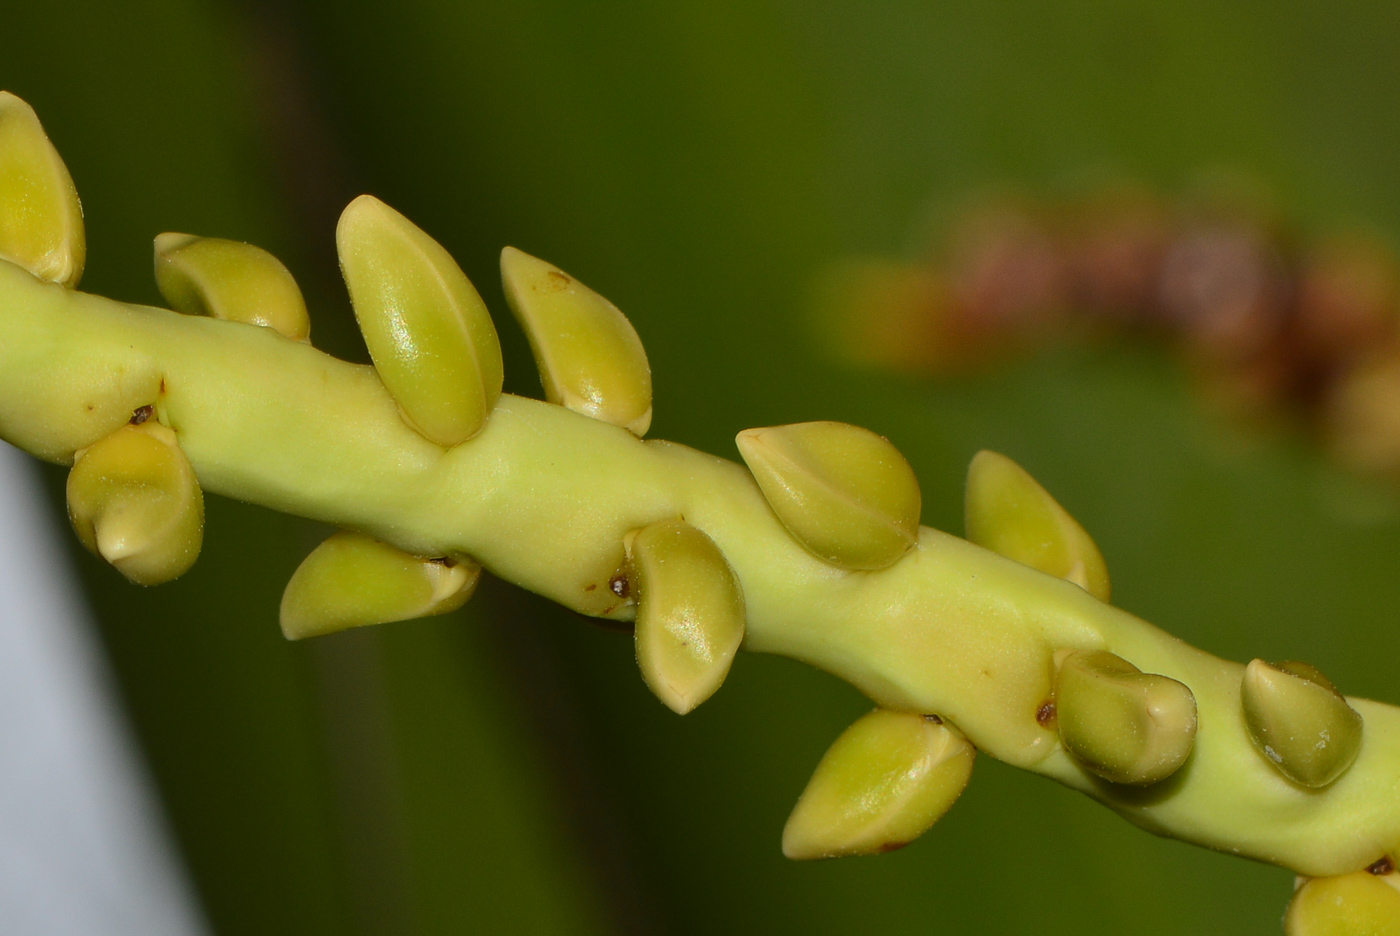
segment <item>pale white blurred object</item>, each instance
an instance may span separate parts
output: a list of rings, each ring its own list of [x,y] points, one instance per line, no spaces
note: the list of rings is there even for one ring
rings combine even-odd
[[[36,468],[20,451],[0,442],[0,932],[8,936],[204,936],[208,933],[124,719],[90,618],[41,488]]]

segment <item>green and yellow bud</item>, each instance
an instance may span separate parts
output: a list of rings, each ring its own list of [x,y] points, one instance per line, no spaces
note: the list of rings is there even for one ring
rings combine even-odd
[[[11,261],[41,279],[74,288],[80,280],[85,260],[85,235],[81,204],[68,170],[45,133],[32,107],[9,92],[0,91],[0,259]]]
[[[151,419],[125,426],[77,454],[67,481],[68,512],[74,529],[84,545],[138,585],[157,585],[177,578],[192,566],[201,550],[203,525],[203,496],[192,466],[170,429]]]
[[[365,341],[379,375],[408,423],[432,442],[451,447],[478,433],[502,393],[503,365],[497,335],[483,300],[447,251],[405,217],[372,196],[364,195],[352,201],[342,214],[337,230],[337,243],[342,270]]]
[[[893,564],[917,543],[922,498],[917,479],[905,458],[887,439],[863,428],[843,423],[823,421],[745,430],[736,437],[738,448],[777,517],[797,540],[823,560],[849,569],[876,570]]]
[[[704,532],[678,519],[654,523],[637,532],[629,545],[627,577],[637,604],[635,638],[637,659],[644,680],[661,701],[679,714],[686,714],[708,698],[720,687],[744,638],[746,623],[745,604],[740,581],[715,543]]]
[[[643,345],[629,320],[608,300],[550,264],[509,246],[501,254],[501,271],[507,302],[526,334],[535,357],[547,400],[588,416],[623,427],[640,436],[645,434],[652,420],[652,386],[650,369]]]
[[[878,709],[855,722],[835,742],[822,759],[789,818],[783,833],[783,852],[789,858],[798,860],[882,853],[900,848],[922,835],[954,804],[968,783],[975,759],[975,749],[961,734],[934,717]]]
[[[1344,875],[1307,880],[1295,893],[1284,920],[1285,936],[1400,936],[1400,888],[1396,882],[1396,873],[1380,876],[1364,870]]]
[[[1111,782],[1145,786],[1165,780],[1180,768],[1192,751],[1197,724],[1197,709],[1194,696],[1186,685],[1165,676],[1143,673],[1129,662],[1107,651],[1075,651],[1063,659],[1056,679],[1055,702],[1060,737],[1065,747],[1085,769]]]
[[[1110,580],[1103,557],[1088,532],[1027,472],[1006,456],[985,449],[976,455],[969,466],[965,497],[965,529],[967,540],[1050,575],[1071,581],[1106,603],[1110,598]]]
[[[1297,784],[1315,789],[1330,785],[1350,767],[1360,752],[1364,721],[1329,680],[1309,664],[1291,661],[1271,665],[1257,658],[1247,666],[1241,686],[1242,707],[1248,733],[1255,746],[1280,773]]]
[[[458,609],[470,598],[480,578],[480,567],[468,559],[427,559],[412,555],[366,535],[349,531],[336,533],[311,552],[295,572],[285,589],[280,610],[281,629],[288,639],[297,640],[357,627],[443,614]]]
[[[304,298],[292,275],[276,257],[261,248],[241,242],[169,232],[155,237],[155,277],[161,294],[175,311],[268,327],[296,341],[309,341],[310,322]]]

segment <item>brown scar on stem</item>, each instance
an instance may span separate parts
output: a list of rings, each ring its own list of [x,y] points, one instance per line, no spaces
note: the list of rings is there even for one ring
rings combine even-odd
[[[1053,700],[1046,700],[1037,710],[1035,717],[1037,723],[1043,727],[1047,727],[1055,721],[1056,715],[1056,707]]]
[[[627,598],[630,594],[630,583],[625,573],[619,572],[612,577],[609,582],[610,590],[616,595],[621,598]]]
[[[155,415],[155,410],[153,405],[147,404],[136,409],[133,413],[129,421],[130,425],[141,425],[150,420]]]
[[[939,715],[928,713],[923,716],[925,720],[934,724],[943,724],[943,720]]]
[[[1368,866],[1366,870],[1371,874],[1377,876],[1384,876],[1395,872],[1396,868],[1394,861],[1391,857],[1387,855]]]

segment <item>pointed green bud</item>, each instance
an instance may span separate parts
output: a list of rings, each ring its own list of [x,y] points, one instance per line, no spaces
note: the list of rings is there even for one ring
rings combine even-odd
[[[1344,875],[1307,880],[1295,893],[1284,921],[1285,936],[1400,936],[1400,889],[1397,885],[1395,872],[1382,877],[1364,870]]]
[[[501,254],[501,271],[507,302],[527,335],[538,367],[547,400],[588,416],[623,427],[642,437],[653,419],[651,373],[643,346],[632,324],[611,302],[550,264],[509,246]]]
[[[1254,745],[1279,772],[1300,785],[1315,789],[1329,785],[1343,774],[1355,760],[1361,748],[1363,724],[1361,715],[1351,708],[1329,680],[1311,665],[1292,661],[1271,665],[1257,658],[1247,666],[1241,687],[1242,707],[1248,732]]]
[[[836,741],[822,759],[787,822],[783,835],[783,852],[789,858],[798,860],[879,853],[899,849],[920,836],[953,805],[969,782],[976,750],[960,733],[933,717],[878,709],[855,722]]]
[[[310,322],[302,294],[290,272],[276,257],[261,248],[236,241],[169,232],[155,237],[155,279],[162,295],[175,311],[268,327],[298,342],[309,340]]]
[[[863,428],[843,423],[823,421],[745,430],[737,435],[736,444],[773,511],[794,537],[817,556],[833,564],[851,569],[876,570],[893,564],[917,543],[922,498],[916,476],[904,457],[887,439]]]
[[[157,585],[177,578],[194,564],[202,544],[203,514],[202,493],[192,467],[171,430],[150,418],[140,424],[129,424],[77,454],[67,482],[68,513],[76,534],[88,549],[106,560],[133,582],[144,585]]]
[[[341,266],[359,324],[378,373],[408,423],[433,442],[451,447],[477,434],[501,394],[504,369],[497,334],[481,297],[446,250],[402,215],[367,194],[356,199],[343,212],[336,232]]]
[[[466,559],[450,560],[420,558],[358,532],[337,532],[311,552],[295,572],[285,589],[280,610],[281,629],[288,639],[297,640],[357,627],[443,614],[460,608],[471,596],[480,578],[480,566]]]
[[[37,277],[72,288],[78,284],[85,263],[85,236],[81,205],[69,172],[45,133],[32,107],[11,93],[0,91],[0,259],[12,261]]]
[[[1055,701],[1060,737],[1066,749],[1089,771],[1112,782],[1144,786],[1164,780],[1180,768],[1192,751],[1197,724],[1196,698],[1186,685],[1165,676],[1143,673],[1125,659],[1104,651],[1079,651],[1069,654],[1061,664],[1056,682]]]
[[[652,524],[636,533],[629,546],[628,582],[637,602],[635,633],[637,661],[647,685],[670,709],[684,715],[711,696],[720,686],[745,635],[745,602],[738,578],[715,543],[702,531],[678,519]]]
[[[975,456],[969,466],[965,497],[965,533],[969,541],[1050,575],[1071,581],[1106,603],[1111,598],[1108,571],[1098,547],[1080,524],[1028,473],[1009,458],[986,449]]]

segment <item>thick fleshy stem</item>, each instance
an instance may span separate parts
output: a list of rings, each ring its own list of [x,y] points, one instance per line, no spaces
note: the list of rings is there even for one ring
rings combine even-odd
[[[682,517],[716,542],[741,582],[747,609],[747,648],[801,659],[850,681],[884,708],[943,715],[985,753],[1082,790],[1151,831],[1275,863],[1309,875],[1345,874],[1400,850],[1400,708],[1350,699],[1365,721],[1366,743],[1348,773],[1322,792],[1305,790],[1284,778],[1253,747],[1239,705],[1244,666],[1215,658],[1097,599],[1079,587],[942,532],[920,527],[917,547],[879,572],[847,571],[825,563],[793,539],[742,466],[673,443],[641,440],[626,430],[550,404],[504,394],[476,438],[445,450],[409,427],[372,368],[342,362],[267,329],[123,304],[45,283],[13,264],[1,263],[0,279],[0,437],[60,464],[125,423],[134,410],[149,403],[177,436],[206,490],[362,531],[418,556],[470,555],[494,574],[586,614],[626,620],[635,610],[609,586],[624,561],[624,536],[659,520]],[[1103,650],[1190,687],[1200,711],[1194,751],[1184,767],[1161,785],[1139,789],[1105,782],[1070,757],[1042,713],[1053,692],[1055,650]]]

